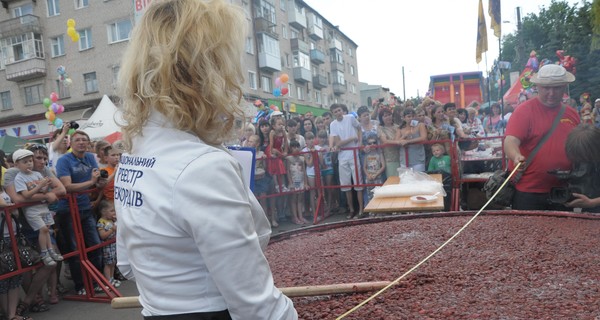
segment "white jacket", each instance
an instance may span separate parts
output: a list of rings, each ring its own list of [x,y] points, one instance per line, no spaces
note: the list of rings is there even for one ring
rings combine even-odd
[[[243,180],[239,164],[226,150],[207,145],[194,135],[175,129],[154,111],[141,136],[133,140],[134,152],[122,156],[115,179],[115,203],[119,225],[117,240],[118,267],[129,278],[135,277],[144,316],[216,311],[228,309],[233,319],[297,319],[297,314],[290,299],[283,295],[274,285],[270,268],[263,252],[268,242],[271,230],[262,208]]]

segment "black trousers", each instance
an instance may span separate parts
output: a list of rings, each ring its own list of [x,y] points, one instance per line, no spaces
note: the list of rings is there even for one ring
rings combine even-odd
[[[512,209],[517,210],[539,210],[562,211],[572,211],[572,209],[568,208],[561,204],[552,203],[548,200],[550,195],[547,193],[533,193],[521,192],[516,189],[515,195],[513,199]]]
[[[172,320],[230,320],[232,319],[227,309],[222,311],[193,313],[185,314],[168,315],[160,316],[144,316],[144,320],[153,320],[157,319]]]

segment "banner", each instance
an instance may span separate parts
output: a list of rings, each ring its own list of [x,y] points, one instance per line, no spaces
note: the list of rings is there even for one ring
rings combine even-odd
[[[490,28],[494,30],[494,35],[499,38],[501,37],[501,1],[499,0],[489,0],[489,3],[488,12],[490,16],[491,22]]]
[[[485,17],[483,9],[482,0],[479,0],[478,24],[477,38],[476,53],[476,61],[477,63],[481,62],[482,58],[481,57],[483,52],[487,52],[488,48],[487,33],[486,28]]]

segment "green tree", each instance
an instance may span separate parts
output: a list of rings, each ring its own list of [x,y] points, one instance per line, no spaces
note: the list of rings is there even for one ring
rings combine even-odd
[[[559,60],[556,50],[564,50],[564,54],[573,57],[577,60],[576,67],[576,75],[577,79],[570,87],[570,95],[577,98],[582,92],[589,92],[594,97],[600,97],[600,50],[595,50],[591,48],[595,17],[592,13],[592,5],[588,0],[572,6],[567,1],[557,1],[553,0],[548,7],[542,7],[538,13],[530,14],[523,19],[521,28],[516,33],[505,36],[502,46],[502,60],[512,62],[512,71],[520,72],[524,69],[531,51],[535,49],[539,62],[547,58],[553,63]]]

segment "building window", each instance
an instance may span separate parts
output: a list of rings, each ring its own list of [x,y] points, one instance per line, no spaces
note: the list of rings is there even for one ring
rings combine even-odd
[[[60,56],[65,55],[64,42],[64,36],[63,35],[49,39],[51,40],[51,51],[52,57],[56,57]]]
[[[13,17],[20,17],[24,15],[32,15],[33,13],[33,4],[29,3],[18,7],[15,7],[13,10]]]
[[[257,89],[257,85],[256,81],[257,81],[256,77],[256,73],[252,71],[248,71],[248,81],[250,89],[255,90]]]
[[[288,83],[288,94],[290,98],[293,97],[293,88],[292,84]]]
[[[75,8],[78,9],[82,8],[90,6],[89,5],[89,0],[76,0]]]
[[[247,36],[245,45],[246,49],[246,53],[250,54],[254,54],[254,46],[253,39],[250,35],[250,37],[248,37]]]
[[[60,13],[59,0],[47,0],[48,15],[49,17],[59,15]]]
[[[321,98],[321,91],[316,90],[314,91],[315,93],[315,102],[319,104],[321,104],[322,99]]]
[[[288,35],[287,28],[285,25],[282,25],[282,36],[284,39],[288,39]]]
[[[356,93],[356,88],[354,83],[352,84],[351,85],[351,91],[352,93]]]
[[[0,92],[0,97],[2,105],[2,110],[9,110],[13,109],[12,105],[11,94],[10,96],[10,91],[6,91],[4,92]]]
[[[85,89],[84,93],[89,93],[98,92],[98,85],[96,76],[96,72],[93,72],[89,73],[83,74],[84,79]]]
[[[303,100],[303,87],[299,86],[297,86],[297,97],[299,100]]]
[[[291,28],[290,29],[290,37],[291,39],[295,39],[299,38],[299,31],[295,30],[297,29]]]
[[[40,85],[35,85],[26,87],[24,88],[25,98],[25,105],[29,106],[30,105],[38,104],[42,102],[43,90],[43,85],[39,84]]]
[[[353,56],[353,52],[351,47],[349,45],[347,48],[348,54],[351,58]]]
[[[354,66],[352,65],[350,65],[350,71],[351,75],[355,75]]]
[[[127,19],[123,20],[108,25],[109,43],[113,43],[127,40],[129,39],[132,28],[131,20]]]
[[[91,30],[90,28],[86,28],[78,31],[80,36],[79,45],[79,50],[81,51],[89,49],[93,47],[92,40],[92,35]]]
[[[286,1],[288,0],[280,0],[280,8],[282,11],[286,11]]]
[[[69,98],[70,96],[70,92],[69,87],[65,86],[60,80],[56,80],[56,85],[57,89],[56,91],[58,94],[60,99]]]
[[[40,34],[35,34],[30,32],[14,36],[4,38],[0,40],[0,50],[2,54],[3,65],[10,63],[35,58],[44,58],[44,53],[41,36]]]
[[[270,93],[272,91],[271,78],[270,78],[266,76],[261,76],[261,80],[262,88],[264,92],[268,92]]]

